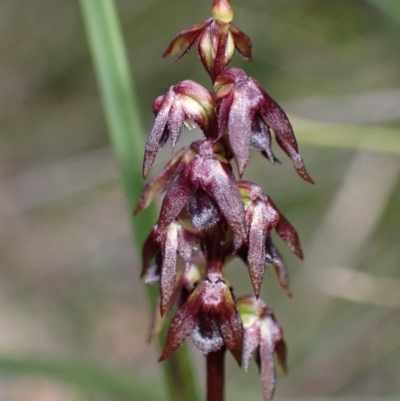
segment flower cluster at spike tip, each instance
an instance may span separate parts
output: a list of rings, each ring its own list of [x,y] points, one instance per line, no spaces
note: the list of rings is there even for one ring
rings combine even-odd
[[[164,53],[164,57],[181,53],[179,60],[196,45],[201,60],[212,81],[212,92],[192,80],[185,80],[171,87],[154,101],[155,122],[146,144],[142,176],[147,177],[159,151],[170,139],[172,150],[177,146],[183,127],[197,125],[203,134],[202,138],[176,152],[164,168],[149,180],[138,203],[135,214],[148,206],[156,196],[165,193],[159,217],[144,245],[142,255],[143,262],[142,275],[146,283],[159,284],[160,290],[159,310],[153,323],[152,335],[159,330],[166,315],[178,308],[170,324],[161,361],[173,354],[188,337],[204,356],[228,349],[240,366],[243,361],[246,370],[250,359],[254,358],[260,369],[264,400],[271,400],[274,394],[275,384],[274,354],[281,366],[285,368],[286,347],[282,330],[271,311],[259,297],[265,270],[268,265],[275,270],[281,287],[290,296],[290,291],[287,267],[272,240],[273,229],[297,257],[302,258],[303,254],[296,230],[279,211],[271,199],[255,184],[241,179],[250,157],[250,149],[259,150],[272,165],[278,161],[271,149],[273,134],[279,146],[289,158],[299,176],[309,183],[313,183],[304,166],[292,127],[285,113],[254,78],[248,77],[242,69],[228,67],[236,49],[245,60],[251,60],[251,43],[249,38],[232,23],[233,13],[229,0],[215,0],[212,7],[212,17],[178,34]],[[234,258],[240,258],[247,266],[255,295],[237,298],[224,276],[226,264]],[[240,180],[236,179],[232,169],[232,161],[236,163]],[[212,392],[216,389],[208,388],[208,399],[213,400]]]

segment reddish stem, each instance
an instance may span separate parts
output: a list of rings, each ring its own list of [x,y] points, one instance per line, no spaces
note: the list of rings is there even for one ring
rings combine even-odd
[[[224,375],[225,369],[224,362],[225,348],[222,348],[221,350],[207,354],[207,401],[224,401]]]

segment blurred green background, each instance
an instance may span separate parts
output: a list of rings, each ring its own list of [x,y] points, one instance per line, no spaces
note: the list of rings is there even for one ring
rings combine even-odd
[[[306,259],[300,263],[288,253],[282,242],[276,241],[290,268],[294,298],[287,300],[270,271],[266,274],[261,295],[273,310],[284,329],[289,349],[289,376],[278,375],[277,400],[400,400],[400,67],[400,3],[396,0],[232,0],[235,12],[235,24],[252,37],[254,61],[247,65],[236,56],[232,64],[247,69],[291,115],[306,165],[317,185],[309,186],[298,178],[286,157],[280,154],[283,166],[271,166],[255,153],[244,177],[259,183],[300,232]],[[137,251],[132,248],[129,219],[107,133],[78,3],[73,0],[3,0],[0,5],[0,401],[58,401],[165,400],[155,347],[145,341],[149,318],[143,285],[139,280],[140,262]],[[151,106],[154,98],[182,79],[192,78],[209,87],[209,82],[194,51],[177,65],[159,57],[175,34],[209,16],[211,1],[145,0],[117,0],[146,132],[150,131],[153,120]],[[228,358],[227,400],[261,400],[260,385],[254,365],[246,375]],[[238,262],[227,270],[237,295],[252,292],[246,268]],[[193,350],[200,386],[204,378],[202,358]],[[162,166],[170,155],[168,148],[159,155],[153,172]],[[182,135],[191,141],[199,132]]]

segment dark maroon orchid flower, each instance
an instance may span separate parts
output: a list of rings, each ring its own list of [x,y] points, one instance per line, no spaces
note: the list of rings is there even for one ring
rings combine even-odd
[[[265,270],[265,265],[269,264],[273,265],[276,271],[281,285],[286,292],[290,295],[288,273],[287,268],[272,241],[271,236],[271,232],[274,228],[277,233],[287,244],[293,253],[301,259],[303,255],[297,232],[294,228],[278,210],[270,198],[263,193],[260,187],[248,181],[238,181],[237,185],[245,205],[246,226],[248,234],[248,244],[238,252],[244,254],[248,267],[256,297],[260,296],[259,295],[262,280]]]
[[[149,206],[156,196],[167,190],[172,183],[187,166],[192,158],[198,153],[201,140],[193,143],[192,144],[183,148],[172,157],[172,158],[161,171],[154,176],[146,185],[140,197],[134,212],[134,216]]]
[[[216,222],[215,216],[215,206],[219,209],[233,232],[245,242],[247,242],[244,218],[244,209],[243,202],[238,190],[230,165],[222,156],[213,153],[213,141],[207,140],[200,145],[199,154],[194,157],[185,169],[173,183],[170,187],[163,200],[158,226],[159,230],[163,231],[171,222],[175,220],[188,205],[194,223],[198,218],[199,226],[207,225],[208,215],[212,223]],[[203,206],[206,205],[210,213]]]
[[[159,148],[163,147],[170,137],[171,143],[171,147],[174,148],[180,136],[182,128],[185,123],[190,128],[192,123],[196,123],[207,137],[210,120],[214,115],[214,100],[209,91],[199,84],[190,80],[185,80],[176,85],[171,87],[167,93],[157,98],[153,105],[153,110],[156,116],[155,123],[146,143],[144,160],[143,165],[143,176],[146,177],[154,161]]]
[[[271,138],[270,129],[274,132],[278,144],[290,158],[298,174],[306,181],[314,183],[306,171],[301,157],[298,152],[298,146],[290,123],[284,111],[264,90],[253,78],[247,77],[243,70],[235,68],[227,68],[217,78],[214,87],[217,99],[217,109],[219,124],[219,137],[228,132],[230,145],[241,177],[249,159],[250,146],[259,149],[272,163],[276,160],[271,150]]]
[[[164,360],[173,354],[181,345],[188,336],[191,336],[193,342],[198,349],[205,355],[219,350],[226,346],[240,365],[242,357],[243,330],[241,320],[236,306],[234,297],[229,287],[225,282],[220,275],[213,274],[209,274],[207,278],[199,283],[192,293],[178,311],[171,322],[164,350],[160,360]]]
[[[172,221],[165,229],[161,231],[155,226],[146,240],[143,247],[142,256],[143,263],[142,270],[142,277],[147,276],[147,282],[152,282],[157,281],[159,276],[161,299],[160,306],[161,314],[163,316],[170,302],[175,287],[177,272],[178,254],[187,265],[191,262],[193,243],[195,240],[194,236],[188,231],[177,221]],[[156,266],[149,272],[153,258],[156,262]]]
[[[246,61],[251,59],[251,40],[231,22],[233,18],[233,11],[228,1],[224,0],[215,0],[212,9],[213,18],[210,18],[178,34],[170,44],[162,57],[166,57],[177,54],[183,51],[178,60],[186,55],[194,45],[198,44],[198,51],[201,61],[213,80],[228,64],[233,56],[235,48]]]
[[[182,261],[178,262],[178,268],[175,287],[172,294],[169,302],[162,316],[161,311],[161,297],[158,298],[156,305],[153,311],[148,337],[149,341],[156,335],[160,333],[166,321],[166,317],[174,306],[179,306],[183,304],[196,285],[204,276],[206,269],[204,257],[198,257],[202,252],[197,252],[192,263],[185,263],[182,267]],[[145,284],[155,284],[160,282],[161,268],[160,264],[156,264],[149,268],[144,278]]]
[[[244,369],[247,370],[250,359],[254,358],[260,369],[264,401],[271,401],[274,395],[276,379],[275,374],[274,353],[277,357],[278,362],[284,373],[286,370],[286,345],[283,338],[283,331],[277,322],[272,312],[263,301],[251,296],[245,296],[237,300],[240,314],[242,319],[244,330],[243,359]]]

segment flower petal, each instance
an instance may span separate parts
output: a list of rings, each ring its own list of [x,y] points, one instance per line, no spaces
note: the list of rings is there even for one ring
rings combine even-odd
[[[251,115],[253,111],[247,107],[247,98],[237,91],[234,91],[232,103],[229,112],[228,133],[229,131],[229,141],[238,169],[240,177],[242,177],[245,168],[249,160],[250,148],[251,126]]]
[[[272,240],[269,234],[266,241],[266,263],[272,265],[275,271],[281,286],[288,296],[291,297],[292,293],[290,287],[289,274],[288,269],[283,260],[280,254],[273,244]]]
[[[307,182],[314,183],[313,181],[306,171],[301,157],[298,152],[298,145],[291,125],[286,114],[283,110],[261,87],[255,80],[251,79],[254,86],[259,88],[259,90],[264,94],[264,102],[260,111],[265,122],[274,132],[279,145],[290,158],[298,174]]]
[[[180,95],[184,95],[191,98],[201,105],[209,116],[212,113],[214,108],[214,101],[213,97],[209,91],[201,85],[194,81],[190,80],[184,80],[177,84],[174,88],[174,92]]]
[[[202,314],[200,313],[198,317],[198,321],[191,334],[191,339],[193,343],[205,357],[211,352],[215,352],[221,349],[224,345],[224,341],[222,337],[219,329],[213,317],[206,314]]]
[[[267,322],[263,321],[260,328],[260,358],[261,376],[263,395],[264,401],[272,401],[275,390],[276,382],[274,362],[274,350],[273,327],[269,324]]]
[[[276,342],[275,349],[275,354],[277,357],[278,362],[281,369],[283,373],[287,374],[287,365],[286,361],[287,357],[287,347],[285,342],[282,338],[280,340]]]
[[[161,269],[160,267],[161,263],[156,263],[156,264],[150,267],[147,271],[144,277],[144,282],[147,284],[155,284],[160,282],[160,273]]]
[[[276,135],[276,139],[279,145],[289,157],[291,160],[293,165],[297,172],[299,176],[307,182],[314,184],[313,180],[308,174],[305,168],[304,162],[303,162],[302,158],[299,153],[297,153],[291,145],[280,136]],[[275,134],[277,132],[274,130]]]
[[[186,117],[186,121],[190,119],[190,122],[194,122],[195,124],[192,123],[193,127],[197,125],[206,136],[208,135],[209,118],[201,104],[191,97],[189,96],[181,95],[181,99],[182,108]]]
[[[212,199],[204,190],[199,189],[191,198],[189,202],[189,212],[192,224],[197,231],[201,231],[217,223],[220,217],[221,213],[215,202]]]
[[[246,35],[234,25],[235,24],[230,23],[230,31],[233,37],[234,42],[236,50],[237,50],[246,61],[250,61],[251,60],[251,56],[252,44],[250,38]]]
[[[165,52],[164,51],[163,58],[175,55],[181,52],[186,45],[188,47],[185,51],[178,59],[182,58],[190,49],[192,47],[196,40],[202,32],[205,27],[210,23],[212,19],[211,18],[202,22],[197,24],[190,28],[181,32],[174,38]]]
[[[149,181],[146,185],[140,197],[137,205],[134,212],[136,216],[139,212],[148,207],[155,197],[161,193],[175,178],[176,176],[182,169],[181,161],[183,156],[188,150],[187,148],[183,148],[173,156],[173,157],[164,168]]]
[[[177,273],[176,268],[177,262],[178,240],[178,232],[179,228],[178,223],[172,222],[169,226],[165,235],[165,241],[163,249],[163,259],[162,263],[160,281],[161,303],[160,307],[161,315],[163,315],[167,307],[174,289],[176,280]]]
[[[256,322],[248,328],[244,330],[243,351],[243,366],[245,371],[247,372],[250,360],[254,357],[260,342],[260,331],[259,324]]]
[[[271,145],[271,134],[268,128],[262,120],[257,116],[253,121],[252,128],[252,132],[250,140],[250,146],[255,149],[259,151],[273,164],[281,162],[275,156],[272,152]]]
[[[229,113],[229,124],[228,128],[229,132],[229,142],[236,162],[238,167],[239,175],[242,176],[249,159],[250,147],[250,140],[252,132],[252,123],[255,115],[263,99],[260,93],[251,86],[247,85],[247,80],[235,85],[234,96]]]
[[[235,48],[233,38],[229,31],[229,24],[225,23],[221,21],[216,21],[217,29],[218,27],[219,35],[218,46],[214,62],[214,77],[224,70],[231,60],[234,54]]]
[[[198,180],[199,184],[211,195],[220,209],[231,229],[237,234],[247,243],[247,238],[244,220],[244,205],[235,182],[235,179],[227,164],[221,162],[213,156],[208,158],[206,157],[197,159],[194,171],[194,179]]]
[[[178,242],[178,252],[180,256],[181,256],[185,263],[189,263],[192,255],[193,243],[195,237],[181,226],[180,225],[178,232],[177,240]]]
[[[168,125],[170,134],[171,144],[171,148],[174,149],[176,144],[179,139],[181,132],[184,120],[185,120],[185,114],[182,107],[180,98],[177,96],[174,102],[171,107],[169,115]]]
[[[174,100],[175,95],[172,90],[169,90],[167,94],[164,96],[162,106],[161,106],[157,115],[151,132],[147,140],[145,150],[145,155],[143,165],[143,176],[145,179],[150,169],[153,164],[157,154],[164,131],[169,118],[170,110]]]
[[[256,297],[259,298],[261,284],[265,271],[265,244],[267,232],[267,227],[264,216],[266,212],[266,209],[263,203],[258,202],[253,206],[251,226],[249,232],[249,249],[247,258],[247,262],[251,279]]]
[[[182,109],[184,110],[186,117],[193,121],[198,125],[206,136],[208,133],[209,120],[214,116],[215,103],[213,97],[209,91],[201,85],[191,80],[185,80],[174,86],[174,92],[180,95]]]
[[[160,247],[156,241],[155,242],[156,228],[155,226],[145,241],[142,250],[142,265],[141,278],[143,278],[146,274],[150,268],[152,259],[161,251]]]
[[[158,224],[159,228],[159,232],[162,232],[168,224],[175,220],[183,209],[188,203],[192,195],[198,187],[194,185],[191,179],[191,167],[196,158],[196,156],[170,187],[164,198],[162,205]]]
[[[291,250],[298,258],[303,259],[303,254],[298,234],[295,229],[283,215],[280,215],[280,219],[278,225],[274,228],[278,234],[287,244]]]
[[[217,108],[218,122],[218,138],[221,138],[223,135],[228,129],[229,117],[229,113],[232,103],[234,97],[233,96],[233,91],[229,91],[226,96],[225,95],[219,103]],[[229,84],[228,91],[229,89],[230,85]]]
[[[199,39],[198,53],[201,61],[204,67],[208,73],[213,79],[214,75],[214,62],[216,51],[214,44],[217,43],[218,33],[217,29],[215,27],[215,21],[213,20],[203,31]]]
[[[182,344],[187,336],[189,336],[195,327],[197,320],[197,314],[200,306],[199,299],[195,291],[193,292],[179,309],[170,324],[166,342],[163,352],[159,360],[160,361],[164,360],[173,354]]]
[[[220,307],[220,312],[216,316],[220,330],[226,346],[230,351],[239,365],[241,365],[243,349],[243,328],[240,316],[230,290],[224,283],[225,288],[223,290],[223,301]]]

